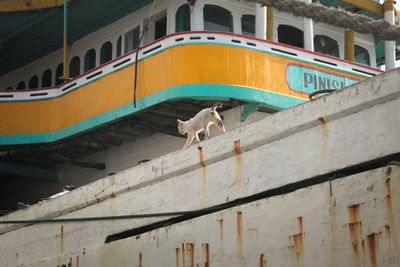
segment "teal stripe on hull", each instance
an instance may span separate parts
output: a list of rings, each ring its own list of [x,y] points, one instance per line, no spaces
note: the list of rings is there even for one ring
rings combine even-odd
[[[34,144],[35,143],[48,143],[60,140],[108,123],[125,116],[133,114],[157,104],[167,101],[176,100],[184,98],[191,98],[201,100],[223,100],[236,99],[254,103],[262,103],[263,106],[279,110],[289,108],[304,102],[305,100],[262,90],[246,87],[218,84],[191,84],[189,85],[181,85],[168,88],[144,98],[138,100],[136,108],[134,108],[132,103],[127,104],[95,116],[75,124],[53,132],[29,134],[7,135],[0,135],[0,145]]]

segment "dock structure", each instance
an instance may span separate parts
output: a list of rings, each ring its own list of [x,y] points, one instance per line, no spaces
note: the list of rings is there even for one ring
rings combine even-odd
[[[44,201],[0,218],[0,266],[236,266],[400,266],[400,169],[398,161],[400,150],[400,120],[398,114],[400,103],[400,69],[395,69],[330,94],[279,112],[186,149],[173,152],[81,187],[53,200]],[[130,218],[104,218],[104,216],[144,215]],[[24,224],[4,221],[38,220]],[[56,222],[40,222],[39,220],[65,220]],[[92,217],[103,217],[93,221],[86,220]]]

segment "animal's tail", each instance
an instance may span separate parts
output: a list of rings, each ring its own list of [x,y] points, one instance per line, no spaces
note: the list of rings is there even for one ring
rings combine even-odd
[[[222,107],[222,103],[221,102],[217,102],[213,104],[211,108],[214,112],[216,109],[217,108],[221,108]]]

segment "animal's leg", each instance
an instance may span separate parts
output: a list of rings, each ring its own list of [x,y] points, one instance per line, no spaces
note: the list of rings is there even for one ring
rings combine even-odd
[[[199,144],[200,140],[198,136],[198,134],[196,131],[195,136],[196,140]]]
[[[185,144],[183,148],[186,148],[190,146],[191,145],[194,138],[194,136],[189,134],[188,134],[186,143]]]
[[[205,140],[208,140],[210,135],[210,131],[209,130],[210,124],[208,124],[205,129]]]

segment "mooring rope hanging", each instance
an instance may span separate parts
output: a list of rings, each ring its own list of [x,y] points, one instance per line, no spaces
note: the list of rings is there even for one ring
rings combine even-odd
[[[277,10],[290,13],[294,15],[312,19],[316,22],[321,22],[344,28],[352,29],[356,32],[363,34],[373,34],[383,40],[393,40],[400,41],[400,27],[392,25],[385,21],[381,20],[375,20],[366,16],[348,12],[342,9],[331,8],[315,3],[310,4],[299,0],[248,0],[246,1],[259,3],[277,9]]]

